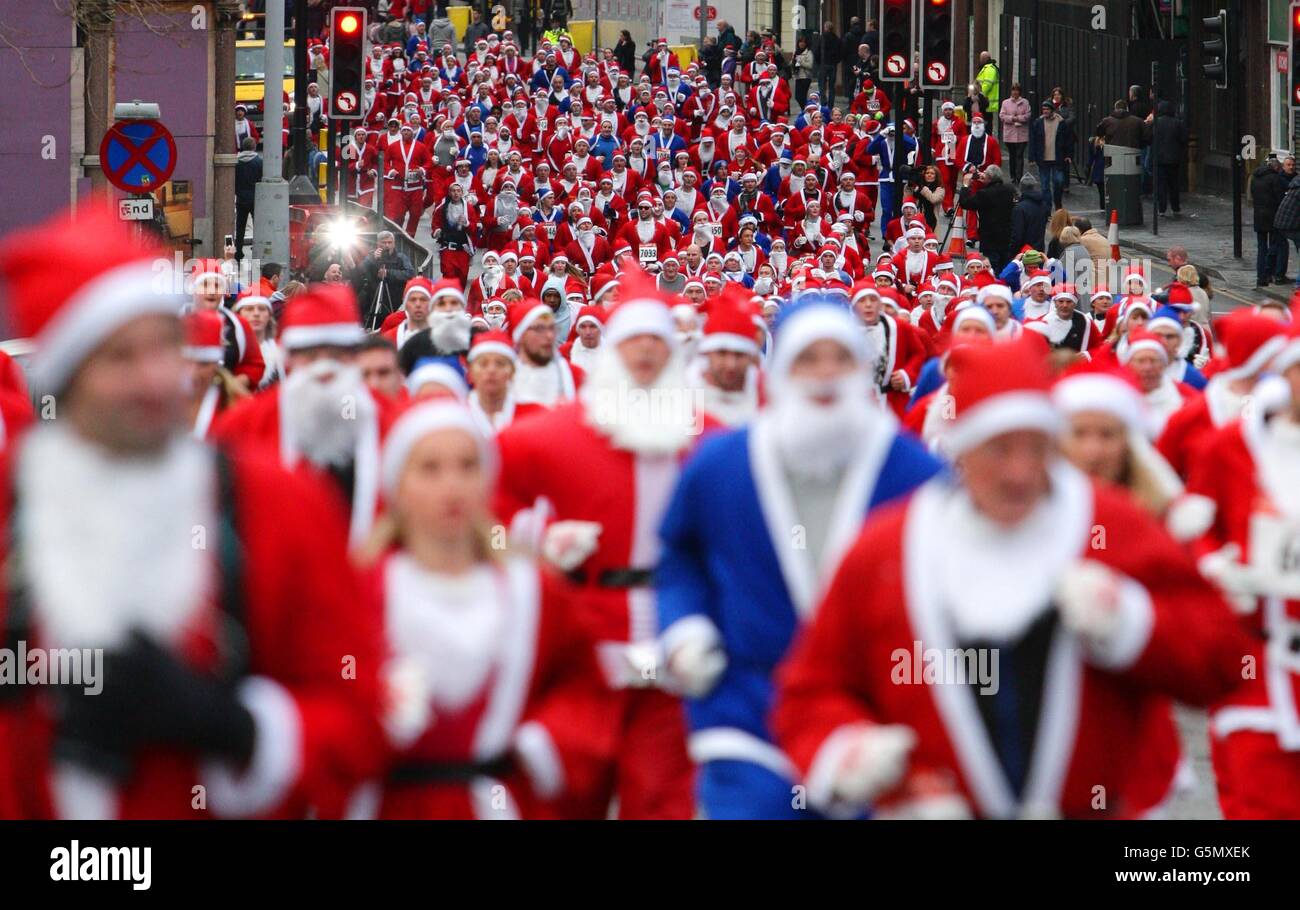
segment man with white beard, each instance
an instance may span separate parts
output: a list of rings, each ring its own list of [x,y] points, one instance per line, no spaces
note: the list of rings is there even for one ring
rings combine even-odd
[[[464,357],[470,348],[472,319],[467,310],[465,297],[456,279],[443,279],[431,286],[430,310],[426,330],[414,333],[400,346],[399,355],[402,371],[408,375],[417,363],[426,358]]]
[[[234,444],[250,444],[275,454],[286,468],[317,472],[333,481],[350,510],[349,541],[356,546],[370,531],[379,501],[379,454],[381,442],[395,416],[395,407],[385,399],[373,397],[365,385],[355,356],[365,334],[356,320],[356,302],[348,285],[315,285],[291,299],[285,309],[280,338],[285,354],[286,380],[224,412],[213,426],[212,438]]]
[[[655,601],[650,585],[659,550],[654,533],[679,472],[679,465],[703,427],[685,383],[670,312],[646,275],[632,270],[619,279],[622,302],[610,311],[598,359],[578,400],[509,427],[499,435],[501,466],[496,514],[507,522],[526,511],[551,520],[538,544],[542,557],[568,576],[571,595],[589,621],[606,684],[603,709],[592,714],[611,726],[593,732],[595,741],[610,744],[598,757],[605,768],[594,791],[576,795],[572,815],[605,818],[612,798],[617,797],[620,818],[690,818],[694,810],[681,704],[661,688],[657,667]]]
[[[656,576],[663,644],[669,681],[688,697],[689,750],[698,767],[697,795],[702,811],[710,818],[794,818],[808,814],[791,807],[790,790],[796,778],[791,761],[773,744],[766,718],[772,701],[773,673],[867,515],[873,508],[901,497],[940,471],[940,464],[900,429],[892,416],[872,401],[870,365],[876,359],[861,328],[843,306],[818,301],[797,304],[779,319],[767,383],[770,403],[749,426],[708,439],[684,469],[661,527],[663,553]]]
[[[8,569],[0,593],[0,640],[9,648],[38,641],[44,649],[102,649],[83,685],[7,687],[0,717],[0,813],[9,818],[112,818],[303,817],[310,806],[319,817],[337,817],[342,807],[332,799],[381,769],[383,755],[376,672],[382,660],[378,633],[355,608],[359,593],[347,560],[342,517],[319,486],[239,451],[217,451],[191,438],[186,403],[189,378],[178,299],[165,252],[141,248],[116,216],[92,205],[75,220],[64,218],[13,234],[0,248],[0,278],[15,331],[36,346],[27,363],[34,394],[56,401],[58,419],[39,421],[8,449],[0,510],[0,556]],[[356,678],[340,678],[340,654],[356,657]]]
[[[735,301],[719,300],[710,308],[709,317],[698,345],[699,357],[689,363],[687,376],[691,386],[699,391],[701,408],[725,426],[739,426],[749,422],[757,412],[760,404],[759,379],[760,352],[756,339],[757,332],[750,307],[737,305]]]

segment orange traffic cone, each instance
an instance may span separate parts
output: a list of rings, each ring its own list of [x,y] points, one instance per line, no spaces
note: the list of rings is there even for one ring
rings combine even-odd
[[[965,216],[964,210],[959,207],[954,212],[954,221],[947,253],[950,258],[957,259],[965,259],[967,255],[966,246],[966,239]]]
[[[1111,255],[1112,261],[1119,261],[1121,257],[1119,242],[1119,237],[1118,214],[1117,210],[1112,209],[1110,219],[1108,239],[1111,249]]]

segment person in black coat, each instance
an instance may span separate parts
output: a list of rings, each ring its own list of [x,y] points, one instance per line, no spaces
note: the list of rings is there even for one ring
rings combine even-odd
[[[1012,212],[1012,223],[1009,247],[1012,256],[1016,255],[1026,245],[1040,251],[1044,249],[1044,238],[1051,211],[1051,206],[1044,197],[1037,179],[1031,174],[1024,174],[1019,183],[1020,197]]]
[[[842,68],[842,81],[851,100],[855,93],[852,89],[854,80],[852,69],[854,62],[858,57],[858,47],[866,41],[861,17],[855,16],[851,18],[849,26],[842,39],[840,57]]]
[[[263,173],[263,160],[256,150],[255,140],[250,136],[244,139],[235,167],[235,258],[242,261],[244,240],[249,219],[253,219],[257,184],[261,181]]]
[[[1029,161],[1035,165],[1044,184],[1044,196],[1050,198],[1054,209],[1060,207],[1075,145],[1075,139],[1072,126],[1060,117],[1054,104],[1049,100],[1044,100],[1040,106],[1041,115],[1030,123],[1027,155]],[[1049,128],[1054,132],[1054,141],[1049,149],[1046,138]]]
[[[1249,188],[1253,209],[1253,226],[1257,239],[1257,287],[1262,288],[1273,282],[1280,284],[1285,283],[1289,248],[1286,238],[1274,230],[1273,224],[1275,215],[1290,179],[1284,174],[1282,161],[1272,155],[1264,165],[1256,169],[1252,175]],[[1289,159],[1291,168],[1294,174],[1294,159]]]
[[[828,20],[824,24],[814,55],[817,68],[820,97],[823,106],[834,107],[837,76],[842,60],[842,40],[835,30],[833,22]]]
[[[969,186],[976,175],[968,171],[962,178],[962,186],[958,199],[961,207],[979,213],[980,250],[988,258],[994,274],[1000,274],[1010,258],[1009,252],[1012,228],[1012,216],[1015,204],[1015,191],[1005,179],[1000,167],[992,164],[982,172],[981,180],[986,185],[975,191]]]
[[[1175,115],[1172,104],[1168,101],[1160,101],[1158,105],[1159,115],[1152,120],[1152,146],[1154,151],[1157,176],[1157,203],[1161,214],[1165,214],[1167,203],[1177,215],[1181,209],[1179,180],[1180,170],[1187,157],[1188,129],[1186,122]]]
[[[614,48],[613,53],[621,71],[632,77],[635,71],[636,57],[636,46],[629,31],[625,29],[620,32],[619,40]]]

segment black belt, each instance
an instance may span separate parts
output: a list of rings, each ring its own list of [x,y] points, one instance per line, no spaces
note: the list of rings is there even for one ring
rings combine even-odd
[[[387,780],[390,784],[402,785],[453,783],[465,783],[479,777],[504,777],[515,769],[514,755],[508,754],[478,762],[412,762],[397,765],[388,772]]]
[[[605,588],[626,588],[649,587],[653,585],[653,569],[624,567],[622,568],[606,569],[594,574],[578,570],[567,573],[568,580],[577,585]]]

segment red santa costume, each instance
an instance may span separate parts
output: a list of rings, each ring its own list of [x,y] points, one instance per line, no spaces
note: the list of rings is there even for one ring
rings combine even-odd
[[[582,605],[608,687],[604,709],[598,714],[606,743],[604,783],[583,795],[573,813],[602,818],[616,793],[622,818],[686,818],[692,816],[691,767],[685,748],[684,720],[680,703],[657,687],[655,602],[649,578],[659,552],[658,525],[677,478],[681,456],[690,448],[695,417],[684,412],[649,420],[618,407],[618,390],[634,384],[616,349],[622,341],[641,335],[655,335],[671,346],[676,338],[670,313],[649,287],[629,292],[625,278],[624,299],[610,314],[602,347],[604,354],[582,399],[511,427],[498,437],[503,458],[497,512],[505,520],[545,500],[535,511],[555,520],[541,536],[541,550],[548,560],[570,574],[575,602]],[[645,394],[663,393],[680,387],[681,366],[673,359]]]
[[[407,234],[414,237],[424,208],[426,180],[433,167],[428,146],[416,139],[413,126],[403,123],[400,129],[399,139],[389,145],[385,153],[384,215],[402,227]]]
[[[1186,478],[1198,451],[1213,435],[1214,430],[1226,426],[1241,416],[1255,379],[1285,343],[1283,326],[1278,322],[1242,309],[1220,319],[1215,327],[1226,352],[1222,368],[1211,376],[1202,394],[1192,399],[1169,418],[1157,442],[1157,448],[1179,475]]]
[[[1238,674],[1239,687],[1211,712],[1211,746],[1220,804],[1226,819],[1300,818],[1300,661],[1296,660],[1300,626],[1300,577],[1295,560],[1300,534],[1300,409],[1292,399],[1293,376],[1269,380],[1256,389],[1254,406],[1245,410],[1241,419],[1216,431],[1192,464],[1187,490],[1208,520],[1209,528],[1196,546],[1201,571],[1229,593],[1239,613],[1239,624],[1252,632],[1253,644],[1241,650],[1237,659],[1254,672]],[[1293,331],[1286,347],[1273,359],[1272,370],[1283,375],[1300,363],[1300,339]]]
[[[1170,417],[1201,394],[1189,386],[1174,380],[1166,374],[1162,375],[1159,384],[1144,395],[1154,430],[1158,438]],[[1121,365],[1127,366],[1137,351],[1150,351],[1158,353],[1168,363],[1167,350],[1160,339],[1141,328],[1134,328],[1128,332],[1123,340],[1127,342],[1118,353],[1118,359]]]
[[[749,308],[731,305],[719,300],[711,309],[697,350],[700,355],[728,351],[752,358],[753,362],[746,371],[744,387],[736,391],[722,390],[709,379],[705,357],[697,358],[688,369],[688,378],[694,388],[698,389],[700,404],[704,411],[724,426],[739,426],[747,423],[757,414],[762,402],[760,370],[757,366],[761,353],[755,340],[756,328]]]
[[[573,399],[582,383],[583,372],[569,363],[557,350],[545,364],[537,364],[526,354],[518,359],[513,385],[516,402],[552,407]],[[523,300],[511,306],[509,321],[513,342],[518,347],[525,332],[541,317],[554,314],[548,305],[536,300]]]
[[[902,419],[910,399],[910,395],[927,357],[924,343],[918,330],[905,321],[901,321],[886,313],[878,312],[878,318],[864,327],[873,341],[873,350],[880,352],[874,369],[875,385],[897,417]],[[856,308],[863,297],[874,295],[878,299],[877,310],[883,309],[883,300],[887,297],[897,305],[901,305],[897,294],[891,289],[878,289],[870,279],[865,279],[854,288],[853,303]],[[893,388],[893,378],[901,370],[904,389]]]
[[[957,158],[958,142],[968,135],[968,128],[966,123],[955,115],[955,105],[951,102],[946,102],[942,105],[940,117],[936,119],[931,128],[931,146],[933,158],[938,169],[945,189],[945,199],[949,208],[956,194]]]
[[[545,411],[545,406],[534,403],[520,403],[516,401],[512,388],[507,388],[504,400],[499,409],[492,413],[487,413],[478,389],[471,389],[467,397],[466,405],[479,430],[486,436],[492,437],[516,420]],[[467,356],[467,363],[472,364],[479,358],[491,353],[507,358],[517,369],[518,359],[511,337],[503,331],[492,330],[478,333],[474,338]]]
[[[213,311],[194,311],[185,317],[186,343],[183,354],[191,363],[218,365],[222,363],[224,352],[221,339],[223,327],[221,317]],[[214,419],[225,406],[225,397],[221,385],[215,380],[209,383],[200,400],[190,434],[199,440],[207,438]],[[4,439],[0,435],[0,450]]]
[[[995,817],[1129,817],[1130,756],[1145,746],[1144,708],[1160,694],[1203,705],[1234,685],[1246,640],[1230,628],[1226,604],[1158,525],[1121,494],[1094,485],[1074,468],[1049,458],[1046,490],[1025,517],[1010,525],[996,523],[977,508],[967,490],[947,477],[925,484],[909,499],[875,513],[843,561],[805,636],[797,642],[779,679],[773,725],[777,742],[803,772],[810,805],[837,816],[875,805],[879,816],[917,814]],[[952,387],[958,417],[948,440],[960,454],[1014,429],[1054,434],[1060,422],[1047,394],[1050,379],[1039,349],[1016,344],[961,349]],[[1011,665],[991,674],[976,661],[1000,653]],[[941,537],[949,557],[936,567],[930,547]],[[1099,525],[1112,535],[1105,549],[1091,545]],[[992,717],[1032,717],[1009,728]]]
[[[545,807],[587,774],[590,730],[584,710],[601,692],[590,646],[559,583],[526,558],[513,556],[497,563],[482,558],[466,572],[454,575],[429,569],[405,549],[393,549],[369,573],[363,586],[370,605],[364,613],[383,617],[390,657],[385,673],[403,684],[386,720],[393,755],[383,781],[364,789],[353,805],[354,813],[390,818],[437,819],[502,819],[553,815]],[[446,401],[412,407],[396,423],[383,455],[384,493],[391,499],[414,446],[434,433],[457,429],[475,439],[488,474],[496,471],[496,449],[463,407]]]
[[[69,413],[26,432],[0,466],[0,548],[11,571],[0,594],[0,638],[52,649],[104,649],[100,692],[65,686],[56,709],[52,688],[35,685],[0,706],[0,818],[181,818],[273,816],[339,816],[348,790],[380,766],[376,662],[381,653],[374,625],[357,608],[357,582],[348,566],[342,520],[320,487],[245,454],[217,453],[191,439],[179,423],[155,446],[121,457]],[[138,249],[116,218],[92,213],[74,223],[62,220],[11,236],[0,250],[0,271],[18,330],[38,344],[31,363],[33,383],[40,395],[76,389],[78,369],[117,331],[141,326],[145,317],[175,318],[181,300],[165,291],[176,278],[156,271],[163,252]],[[357,657],[357,677],[340,678],[338,654]],[[194,544],[196,527],[213,535],[205,547]],[[302,603],[312,604],[312,622],[300,622]]]
[[[219,441],[251,445],[277,456],[283,467],[334,480],[350,509],[349,539],[356,546],[368,535],[379,504],[378,466],[381,441],[395,416],[396,405],[383,396],[372,396],[360,378],[359,368],[327,357],[290,371],[284,382],[239,403],[219,417],[212,434]],[[286,353],[315,348],[348,348],[360,343],[365,334],[356,321],[357,307],[349,286],[321,285],[293,298],[285,310],[280,339]]]

